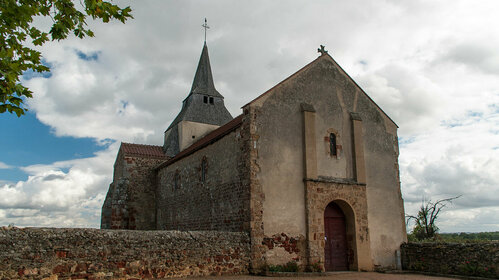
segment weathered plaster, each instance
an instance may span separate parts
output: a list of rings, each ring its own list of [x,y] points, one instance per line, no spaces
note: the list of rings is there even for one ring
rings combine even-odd
[[[218,125],[207,124],[203,123],[187,121],[182,121],[178,123],[179,143],[179,151],[183,150],[207,134],[212,131],[219,127]]]
[[[371,235],[371,247],[374,266],[396,268],[396,257],[395,252],[399,247],[401,243],[407,240],[405,225],[403,202],[400,190],[399,168],[398,163],[398,143],[396,131],[396,127],[392,122],[388,122],[386,117],[379,110],[367,97],[362,95],[358,101],[358,112],[362,120],[362,127],[364,138],[364,152],[367,188],[369,227]]]
[[[356,232],[357,239],[354,252],[357,257],[352,265],[352,269],[373,270],[373,264],[388,267],[395,266],[395,251],[406,238],[403,216],[404,214],[398,177],[398,149],[396,141],[396,126],[329,56],[322,56],[243,108],[253,113],[254,140],[251,144],[255,151],[256,180],[261,187],[265,198],[263,202],[263,231],[265,236],[284,233],[290,236],[305,235],[310,239],[314,238],[311,232],[314,217],[307,216],[306,203],[310,202],[310,197],[305,197],[304,178],[308,177],[305,173],[310,164],[302,147],[310,149],[309,145],[303,144],[307,137],[314,137],[316,149],[316,173],[318,178],[331,182],[349,182],[342,187],[342,196],[355,196],[359,192],[353,188],[363,188],[362,196],[364,208]],[[303,115],[299,106],[304,103],[315,109],[315,131],[311,132],[305,125],[308,117]],[[330,132],[336,132],[338,156],[330,156],[326,140]],[[321,248],[310,248],[310,257],[312,261],[320,261]],[[316,215],[322,215],[327,203],[339,198],[328,196],[329,201],[324,201],[320,211],[316,209]],[[356,206],[360,202],[353,201],[352,209],[356,213],[361,210]],[[357,113],[362,121],[351,119],[351,112]],[[271,256],[276,254],[267,252],[265,256]]]

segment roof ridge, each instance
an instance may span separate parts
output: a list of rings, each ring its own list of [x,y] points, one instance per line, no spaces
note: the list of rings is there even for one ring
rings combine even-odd
[[[394,124],[398,127],[398,126],[394,120],[375,102],[363,89],[336,61],[332,56],[327,53],[321,55],[309,63],[292,74],[283,80],[255,98],[240,108],[245,107],[266,95],[273,90],[298,74],[323,57],[332,61],[347,77],[351,81],[357,86],[360,90],[378,109]]]
[[[397,128],[399,127],[395,121],[376,103],[352,77],[342,68],[340,64],[336,62],[336,61],[332,56],[327,53],[326,52],[327,57],[328,57],[332,60],[334,64],[336,64],[343,73],[358,87],[362,93],[364,93],[369,100],[389,119]]]
[[[223,137],[227,134],[231,132],[236,128],[242,123],[243,114],[241,114],[222,126],[214,130],[198,140],[188,147],[173,157],[164,162],[157,167],[156,166],[156,170],[160,169],[173,163],[183,158],[212,143],[217,141]]]
[[[157,145],[145,144],[131,143],[125,142],[121,142],[121,144],[132,145],[148,146],[158,147],[162,147],[161,145]]]
[[[312,64],[323,57],[325,55],[321,55],[298,70],[292,74],[287,77],[283,80],[272,87],[249,102],[241,107],[242,108],[243,108],[257,100],[264,96],[270,92],[274,89],[281,85],[292,78],[297,75],[301,72],[305,70],[307,68]]]
[[[124,155],[131,155],[148,157],[161,158],[168,158],[166,154],[163,151],[163,150],[162,146],[144,144],[140,144],[121,142],[120,148],[120,152],[123,152]]]

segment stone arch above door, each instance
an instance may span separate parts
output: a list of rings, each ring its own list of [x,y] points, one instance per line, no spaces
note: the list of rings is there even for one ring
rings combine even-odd
[[[325,235],[324,212],[329,203],[334,202],[342,211],[345,216],[346,228],[346,237],[348,245],[348,270],[365,270],[369,271],[373,269],[370,248],[370,241],[368,228],[367,207],[366,189],[365,185],[344,184],[328,182],[306,181],[307,232],[308,256],[308,263],[311,267],[318,263],[325,270]]]

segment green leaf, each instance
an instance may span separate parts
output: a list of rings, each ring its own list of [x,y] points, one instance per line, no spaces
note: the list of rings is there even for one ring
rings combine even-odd
[[[0,113],[9,112],[20,116],[27,111],[23,103],[25,98],[32,98],[32,92],[20,83],[20,77],[24,71],[31,70],[37,72],[46,72],[51,70],[41,63],[41,53],[26,46],[26,40],[29,35],[34,46],[41,46],[49,40],[49,33],[52,40],[64,40],[71,32],[80,39],[86,36],[93,37],[94,33],[86,27],[86,17],[89,16],[94,19],[99,19],[106,23],[112,20],[118,20],[124,22],[128,19],[133,18],[130,7],[122,8],[108,1],[96,0],[83,0],[84,13],[76,9],[72,0],[0,0]],[[47,17],[51,16],[54,22],[49,30],[41,30],[31,25],[35,16]]]

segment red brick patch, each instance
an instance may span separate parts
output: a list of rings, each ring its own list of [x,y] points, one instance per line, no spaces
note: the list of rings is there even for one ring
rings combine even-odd
[[[284,232],[280,234],[276,234],[271,237],[264,237],[262,244],[263,245],[267,246],[270,250],[274,248],[275,247],[280,247],[284,248],[287,252],[292,253],[299,253],[300,251],[298,247],[298,240],[292,237],[287,236]]]

